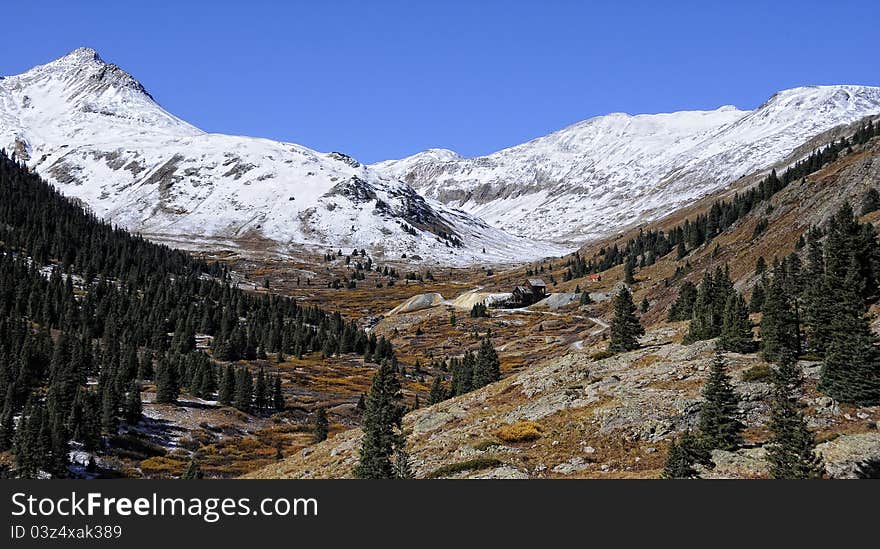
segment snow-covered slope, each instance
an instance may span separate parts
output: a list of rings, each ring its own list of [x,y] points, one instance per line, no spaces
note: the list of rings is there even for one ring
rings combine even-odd
[[[788,154],[814,136],[832,128],[880,112],[880,88],[856,86],[813,86],[780,91],[753,112],[725,106],[713,111],[692,111],[636,116],[618,113],[592,118],[546,136],[484,157],[465,159],[451,151],[432,149],[407,158],[377,163],[373,167],[389,176],[401,178],[426,196],[463,209],[509,232],[524,236],[576,242],[614,232],[634,222],[655,219],[742,176],[758,171],[784,159]]]
[[[416,254],[445,263],[515,260],[562,253],[562,248],[542,246],[494,228],[471,215],[422,197],[405,183],[370,168],[341,153],[320,153],[299,145],[262,139],[206,133],[163,110],[135,78],[115,65],[104,63],[93,49],[80,48],[59,59],[16,76],[0,78],[0,147],[12,151],[66,194],[83,200],[96,214],[136,232],[165,237],[244,239],[268,239],[281,244],[312,244],[337,248],[364,247],[391,257]]]

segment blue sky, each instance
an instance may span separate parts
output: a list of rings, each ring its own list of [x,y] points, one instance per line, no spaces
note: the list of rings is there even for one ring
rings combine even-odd
[[[0,74],[16,74],[86,44],[98,50],[104,59],[131,71],[166,109],[206,130],[294,141],[322,151],[340,150],[367,162],[405,156],[430,147],[448,147],[470,157],[522,142],[592,116],[618,111],[633,113],[715,108],[727,104],[753,109],[777,90],[800,85],[845,83],[880,85],[880,59],[876,39],[880,1],[722,2],[455,1],[431,2],[377,1],[246,2],[154,2],[12,2],[4,5]]]

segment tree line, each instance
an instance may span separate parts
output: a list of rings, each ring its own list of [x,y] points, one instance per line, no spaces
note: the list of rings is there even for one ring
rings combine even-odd
[[[248,293],[236,288],[226,266],[205,262],[109,225],[81,208],[0,150],[0,450],[12,450],[21,476],[36,476],[38,471],[64,477],[71,441],[89,451],[100,451],[121,423],[136,424],[141,418],[141,381],[155,381],[158,402],[174,402],[182,389],[202,398],[212,398],[218,391],[233,397],[220,399],[249,412],[266,413],[281,406],[280,378],[258,370],[255,379],[247,367],[234,372],[232,382],[215,360],[261,359],[269,353],[297,355],[319,352],[326,356],[357,353],[376,363],[394,358],[390,342],[362,330],[339,315],[280,296]]]
[[[677,260],[685,258],[690,252],[707,243],[794,181],[801,179],[837,159],[841,152],[850,153],[854,145],[861,145],[880,133],[880,124],[869,122],[861,124],[851,137],[833,141],[823,148],[816,150],[784,171],[781,177],[773,170],[755,186],[741,193],[736,193],[731,200],[719,200],[714,202],[707,213],[686,220],[667,232],[660,230],[640,230],[639,235],[629,240],[622,248],[616,243],[609,247],[602,247],[594,257],[587,259],[576,252],[567,260],[564,281],[583,277],[589,274],[602,272],[621,264],[629,264],[629,268],[648,266],[675,250]]]

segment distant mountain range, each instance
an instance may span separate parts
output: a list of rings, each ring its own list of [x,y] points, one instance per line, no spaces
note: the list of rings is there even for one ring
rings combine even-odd
[[[82,47],[61,58],[18,75],[0,79],[0,147],[5,147],[68,195],[79,198],[98,215],[146,236],[173,237],[193,244],[216,245],[216,239],[231,241],[246,239],[267,240],[281,245],[304,244],[335,248],[369,248],[380,257],[416,256],[452,264],[533,258],[564,251],[561,247],[536,246],[533,241],[511,236],[462,211],[423,198],[405,183],[372,169],[341,153],[321,153],[295,144],[255,138],[206,133],[163,110],[137,80],[118,66],[104,62],[94,50]]]
[[[660,114],[631,115],[618,113],[592,118],[534,140],[483,157],[464,158],[450,150],[432,149],[401,160],[386,161],[373,165],[375,170],[404,180],[424,195],[473,214],[500,228],[518,235],[574,243],[615,232],[633,223],[657,219],[740,178],[781,161],[811,138],[831,128],[880,112],[880,88],[844,85],[801,87],[779,92],[752,112],[727,105],[713,111],[688,111]]]
[[[639,221],[658,218],[741,177],[777,163],[811,138],[833,127],[880,112],[880,88],[853,86],[803,87],[778,93],[753,112],[726,106],[715,110],[632,116],[620,113],[593,118],[538,139],[483,157],[466,159],[449,150],[433,149],[405,159],[365,165],[340,152],[323,153],[295,144],[256,138],[207,133],[166,112],[135,78],[116,65],[105,63],[94,50],[82,47],[61,58],[18,75],[0,78],[0,144],[68,195],[79,198],[98,215],[146,236],[179,239],[195,246],[214,246],[219,241],[258,241],[285,250],[294,244],[330,248],[367,248],[380,257],[416,256],[444,264],[528,260],[572,250],[587,239],[608,234]]]

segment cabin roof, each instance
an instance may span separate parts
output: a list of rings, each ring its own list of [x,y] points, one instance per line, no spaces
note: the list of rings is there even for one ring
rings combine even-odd
[[[546,286],[545,282],[541,279],[528,279],[527,281],[530,286],[545,287],[547,287]]]

